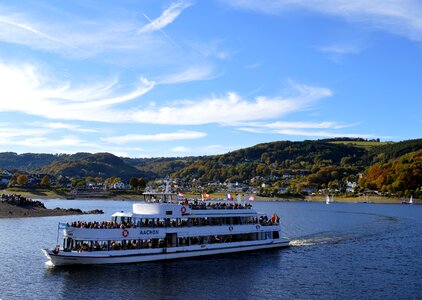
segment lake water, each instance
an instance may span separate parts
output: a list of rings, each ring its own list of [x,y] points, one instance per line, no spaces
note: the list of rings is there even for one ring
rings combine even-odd
[[[121,210],[130,211],[132,202],[103,200],[46,200],[45,205],[50,208],[59,207],[89,209],[103,209],[106,215],[95,215],[8,219],[0,219],[0,299],[142,299],[308,299],[313,298],[336,299],[422,299],[422,205],[345,204],[335,203],[328,205],[320,203],[260,202],[254,204],[255,209],[271,214],[275,212],[280,216],[285,235],[292,239],[292,248],[268,250],[191,259],[123,265],[50,268],[45,266],[46,259],[41,252],[41,248],[55,246],[58,222],[69,222],[75,220],[109,220],[111,214]]]

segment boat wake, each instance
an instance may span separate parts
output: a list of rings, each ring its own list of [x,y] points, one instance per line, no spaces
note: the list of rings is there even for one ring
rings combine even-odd
[[[295,247],[312,246],[316,245],[331,244],[336,244],[346,240],[350,240],[350,237],[342,236],[321,236],[317,237],[311,237],[298,239],[290,241],[290,246]]]

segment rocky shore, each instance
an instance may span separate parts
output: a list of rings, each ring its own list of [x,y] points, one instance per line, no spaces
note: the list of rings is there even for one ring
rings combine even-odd
[[[65,209],[63,208],[47,209],[41,201],[32,200],[32,199],[24,197],[20,195],[12,194],[2,194],[0,201],[0,218],[34,217],[55,216],[69,215],[92,214],[103,214],[103,211],[98,209],[89,211],[83,211],[79,209],[75,208]]]

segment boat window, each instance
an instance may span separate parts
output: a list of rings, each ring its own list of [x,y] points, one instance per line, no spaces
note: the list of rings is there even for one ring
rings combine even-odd
[[[258,233],[250,233],[249,236],[248,240],[253,241],[258,240]]]
[[[138,227],[142,226],[141,225],[141,219],[139,218],[132,218],[132,220],[133,224],[137,226]]]
[[[166,211],[165,214],[168,215],[172,215],[172,211]]]
[[[63,249],[66,251],[71,251],[72,247],[73,249],[73,244],[74,242],[72,238],[64,238],[63,245]]]
[[[188,226],[188,218],[181,218],[180,221],[180,225],[178,226]]]
[[[110,250],[122,250],[123,248],[122,242],[120,241],[111,241],[110,246]]]
[[[108,249],[108,241],[94,241],[92,245],[92,251],[107,251]]]
[[[128,250],[139,249],[140,247],[140,240],[128,240],[125,245],[125,249]]]
[[[151,219],[145,218],[147,219],[142,219],[141,226],[144,227],[152,227],[153,225],[152,219]]]
[[[178,241],[178,245],[181,246],[189,246],[189,238],[183,237],[184,238],[179,238]]]
[[[154,226],[157,227],[164,227],[165,225],[165,219],[163,218],[159,218],[155,219],[155,221]]]
[[[158,245],[159,239],[151,239],[151,248],[158,248]]]

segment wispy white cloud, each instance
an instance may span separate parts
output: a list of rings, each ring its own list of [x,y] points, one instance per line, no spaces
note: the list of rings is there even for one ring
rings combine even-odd
[[[204,65],[202,66],[194,66],[187,69],[181,72],[167,75],[158,79],[157,78],[157,82],[161,84],[173,84],[189,82],[201,80],[207,80],[213,78],[219,75],[215,75],[212,65]]]
[[[130,13],[104,18],[97,18],[93,15],[89,19],[82,16],[76,17],[74,14],[62,11],[56,11],[50,14],[41,13],[31,9],[31,5],[24,11],[11,7],[6,7],[0,4],[0,42],[22,45],[30,48],[47,52],[74,59],[94,59],[98,61],[121,66],[147,66],[154,65],[156,69],[165,66],[176,66],[185,65],[203,58],[198,56],[186,56],[175,50],[173,45],[170,45],[159,36],[146,32],[138,33],[139,29],[142,25],[141,21]],[[170,17],[180,9],[188,5],[186,2],[178,2],[171,6]],[[163,18],[161,25],[165,23]],[[170,21],[169,17],[165,20]]]
[[[60,44],[66,47],[77,49],[78,48],[62,40],[49,35],[26,24],[17,22],[0,16],[0,23],[7,26],[20,30],[28,32],[34,35],[51,42],[55,44]]]
[[[180,154],[185,156],[187,155],[191,156],[210,155],[214,155],[226,153],[230,151],[233,151],[240,148],[239,146],[215,145],[206,145],[204,146],[193,147],[181,146],[177,146],[171,149],[170,151],[171,153]],[[174,154],[165,153],[162,153],[158,156],[164,156],[162,157],[171,156]]]
[[[153,124],[190,125],[210,124],[214,123],[229,124],[245,121],[252,121],[267,120],[306,109],[322,98],[333,95],[330,89],[303,85],[292,82],[289,83],[294,93],[289,97],[267,97],[261,96],[254,99],[244,99],[235,92],[231,92],[219,97],[214,96],[196,100],[182,100],[158,105],[150,106],[135,104],[131,106],[131,102],[135,101],[155,87],[156,83],[145,78],[140,78],[138,83],[132,90],[128,91],[115,82],[105,82],[102,86],[99,82],[91,87],[73,87],[72,82],[62,82],[51,79],[51,75],[41,73],[35,65],[15,65],[11,66],[0,62],[0,112],[19,112],[51,119],[92,121],[112,123],[125,123],[129,122]],[[184,78],[180,76],[179,81]]]
[[[205,137],[207,134],[203,132],[191,131],[177,131],[179,132],[170,133],[148,134],[129,134],[102,138],[102,140],[109,143],[122,144],[137,142],[159,142],[168,141],[181,140],[196,139]]]
[[[131,117],[134,122],[148,122],[160,124],[195,125],[216,123],[225,124],[231,124],[244,121],[254,121],[271,119],[302,110],[308,107],[316,101],[325,97],[331,96],[332,92],[326,88],[313,87],[304,85],[294,84],[296,95],[290,98],[276,97],[272,98],[262,97],[258,97],[252,100],[244,99],[237,94],[233,92],[221,97],[215,97],[203,99],[199,101],[186,100],[178,101],[170,105],[158,107],[149,107],[133,113]],[[154,118],[147,118],[153,114]]]
[[[261,66],[262,64],[262,62],[256,62],[245,66],[245,69],[255,69]]]
[[[328,54],[330,59],[336,63],[340,63],[344,57],[344,56],[349,55],[358,54],[362,52],[366,48],[361,45],[356,44],[352,44],[348,43],[350,44],[332,44],[328,46],[318,47],[316,47],[317,50],[321,52],[326,53]]]
[[[244,126],[258,128],[270,129],[274,130],[283,129],[338,129],[350,127],[357,125],[355,124],[340,124],[336,122],[322,121],[324,122],[305,122],[301,121],[295,122],[279,121],[274,122],[266,123],[250,122],[238,124],[236,125],[240,126]]]
[[[218,39],[214,39],[206,42],[197,43],[199,42],[190,42],[190,46],[196,51],[202,55],[206,57],[212,57],[217,58],[223,60],[225,60],[233,56],[236,52],[225,49],[222,45],[224,41],[225,40]]]
[[[0,106],[0,111],[9,111],[20,112],[52,119],[73,120],[102,121],[106,122],[113,121],[115,112],[109,109],[113,106],[134,100],[148,92],[155,86],[155,83],[144,78],[140,78],[138,83],[132,91],[121,91],[116,83],[110,86],[107,82],[103,85],[97,84],[90,87],[74,87],[68,82],[58,82],[53,80],[47,75],[40,72],[36,66],[32,65],[8,65],[0,62],[0,91],[1,95]]]
[[[19,126],[20,125],[5,123],[1,123],[0,126],[0,144],[4,144],[8,143],[9,140],[13,140],[15,138],[22,138],[27,137],[42,136],[46,135],[49,131],[45,129],[41,128],[27,128]]]
[[[332,131],[316,131],[310,130],[290,129],[286,129],[268,130],[260,128],[248,127],[243,127],[238,130],[253,133],[265,133],[285,135],[291,136],[314,137],[321,137],[330,138],[335,137],[366,138],[375,138],[376,136],[372,134],[349,133],[345,133]]]
[[[246,0],[235,0],[228,2],[224,2],[239,8],[247,9],[269,14],[278,14],[288,12],[294,9],[304,9],[330,15],[338,16],[350,21],[371,26],[373,28],[382,30],[407,37],[408,38],[420,42],[422,41],[422,2],[413,0],[374,0],[370,1],[364,0],[357,0],[353,1],[345,0],[317,0],[313,1],[303,0],[264,0],[260,1]]]
[[[359,46],[353,45],[342,45],[338,44],[340,45],[329,45],[331,46],[318,47],[317,49],[322,52],[325,52],[339,55],[354,54],[360,53],[363,49],[364,48]]]
[[[239,123],[237,128],[242,131],[261,134],[276,134],[293,136],[316,137],[351,137],[374,138],[374,135],[365,133],[346,133],[338,132],[338,130],[355,126],[359,124],[340,124],[336,122],[327,121],[317,122],[297,122],[278,121],[269,123],[261,122],[257,122]]]
[[[171,4],[168,8],[164,10],[162,14],[157,18],[153,20],[149,19],[144,13],[144,15],[150,22],[139,30],[139,33],[144,33],[154,31],[161,30],[174,21],[181,13],[185,9],[192,5],[190,2],[184,1],[180,1]]]
[[[173,148],[172,147],[171,152],[178,153],[189,153],[191,150],[191,148],[183,146],[178,146]]]
[[[83,128],[83,127],[79,125],[66,123],[58,122],[53,122],[43,123],[39,122],[37,123],[33,123],[33,125],[48,128],[54,130],[66,130],[80,132],[86,132],[95,133],[99,132],[99,130],[91,128]]]

